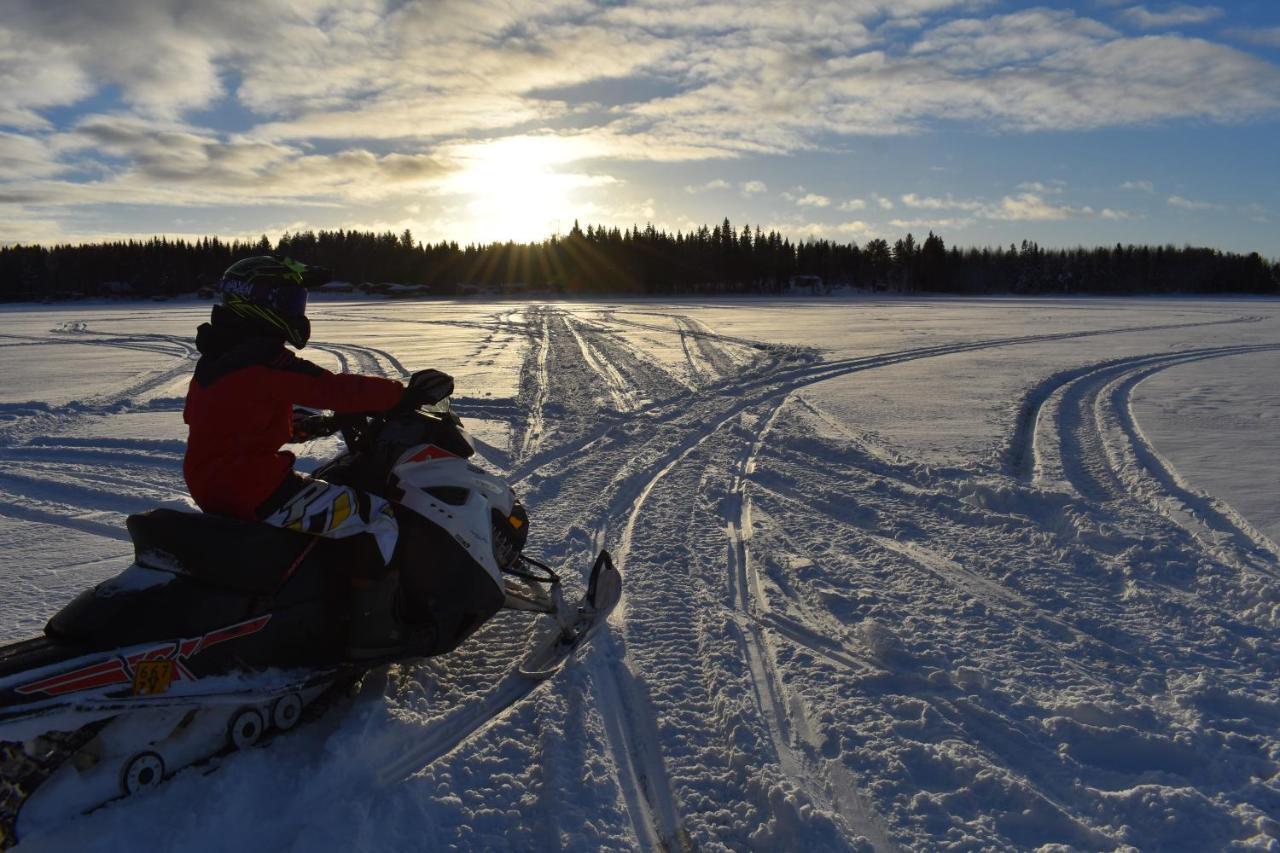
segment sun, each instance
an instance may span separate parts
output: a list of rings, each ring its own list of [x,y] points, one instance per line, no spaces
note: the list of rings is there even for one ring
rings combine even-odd
[[[458,223],[478,242],[516,241],[521,242],[540,241],[554,234],[567,232],[572,223],[574,190],[609,183],[612,179],[562,172],[557,169],[582,157],[584,152],[571,141],[557,136],[518,136],[469,144],[456,150],[454,157],[463,166],[449,183],[448,189],[466,199],[467,223]]]

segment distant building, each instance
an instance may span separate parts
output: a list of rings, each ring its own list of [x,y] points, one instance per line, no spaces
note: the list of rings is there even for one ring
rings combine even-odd
[[[789,285],[791,289],[809,288],[810,292],[815,293],[822,288],[823,284],[822,277],[815,275],[792,275],[789,280]]]
[[[98,289],[100,296],[109,297],[129,297],[134,295],[134,288],[130,283],[119,281],[108,281],[101,283]]]

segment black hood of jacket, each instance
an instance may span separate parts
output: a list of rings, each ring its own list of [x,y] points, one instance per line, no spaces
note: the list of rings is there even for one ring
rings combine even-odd
[[[196,346],[201,355],[195,371],[195,380],[206,387],[222,376],[242,367],[272,362],[284,351],[284,337],[264,333],[262,326],[242,319],[224,306],[216,305],[212,308],[211,321],[200,325],[196,334]]]

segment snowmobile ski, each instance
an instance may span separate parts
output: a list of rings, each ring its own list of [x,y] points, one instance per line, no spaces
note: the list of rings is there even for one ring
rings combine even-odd
[[[597,557],[590,575],[587,591],[579,602],[573,607],[560,606],[555,614],[556,624],[549,626],[540,638],[533,643],[529,652],[520,664],[519,671],[525,677],[536,680],[546,679],[560,670],[570,655],[594,634],[619,602],[622,590],[621,577],[608,552],[602,550]]]

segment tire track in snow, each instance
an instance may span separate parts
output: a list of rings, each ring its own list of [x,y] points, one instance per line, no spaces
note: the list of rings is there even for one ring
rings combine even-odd
[[[1180,475],[1169,460],[1162,456],[1142,430],[1133,410],[1133,394],[1138,385],[1157,372],[1173,365],[1160,365],[1126,378],[1115,384],[1110,399],[1111,410],[1116,414],[1121,429],[1127,438],[1125,467],[1137,467],[1142,474],[1140,495],[1177,520],[1189,518],[1198,531],[1217,545],[1225,539],[1237,553],[1237,564],[1265,568],[1269,574],[1276,575],[1275,567],[1280,564],[1280,547],[1251,524],[1225,501],[1195,488]],[[1245,355],[1259,352],[1280,350],[1280,345],[1262,347],[1233,355]]]
[[[16,496],[0,492],[0,515],[22,521],[31,521],[91,534],[128,543],[132,541],[127,531],[119,524],[99,521],[41,507],[33,506]]]
[[[1278,350],[1280,346],[1263,344],[1206,348],[1113,360],[1057,374],[1041,383],[1026,395],[1006,456],[1009,472],[1027,483],[1046,483],[1058,476],[1088,500],[1099,502],[1127,499],[1143,503],[1178,523],[1205,545],[1212,547],[1225,540],[1236,551],[1235,564],[1273,564],[1280,559],[1280,549],[1224,502],[1190,486],[1144,435],[1132,410],[1132,392],[1143,381],[1161,370],[1197,361]]]
[[[707,377],[695,358],[690,348],[690,336],[687,331],[687,324],[684,318],[674,317],[689,380],[692,389],[696,390],[707,382]]]
[[[559,318],[576,342],[584,360],[591,369],[597,373],[612,400],[614,409],[619,412],[630,412],[636,408],[636,394],[611,361],[586,338],[579,327],[585,328],[584,324],[567,314],[563,314]]]
[[[521,370],[521,377],[517,402],[527,413],[527,419],[520,429],[513,444],[517,447],[516,458],[520,462],[531,456],[538,448],[542,441],[546,427],[544,410],[547,402],[549,379],[547,372],[547,364],[550,347],[550,322],[546,309],[531,309],[529,313],[530,319],[527,325],[531,355],[526,358]]]
[[[827,803],[830,811],[852,822],[851,828],[869,840],[877,851],[891,851],[899,849],[886,832],[881,821],[860,794],[854,776],[838,762],[824,762],[813,752],[817,742],[801,705],[788,703],[776,659],[762,628],[767,625],[810,648],[816,632],[785,617],[775,617],[764,594],[758,572],[751,559],[750,542],[753,526],[751,497],[747,487],[766,439],[791,396],[783,393],[760,418],[764,421],[739,463],[732,480],[725,529],[728,540],[728,571],[730,600],[739,617],[734,621],[752,678],[758,711],[764,719],[781,772],[804,790],[814,802]],[[814,648],[817,653],[846,665],[851,662],[843,652]]]
[[[630,394],[637,399],[632,409],[654,400],[661,401],[685,397],[692,388],[679,371],[670,370],[653,358],[646,347],[630,341],[619,330],[608,325],[606,321],[588,321],[576,316],[571,320],[585,335],[592,348],[617,373]]]
[[[636,836],[645,850],[695,850],[696,846],[684,825],[656,732],[655,713],[640,679],[635,676],[627,659],[625,640],[619,638],[611,624],[594,640],[602,652],[590,659],[593,683],[596,687],[597,709],[605,720],[606,732],[618,771],[617,777]],[[616,563],[624,578],[640,512],[656,485],[685,458],[696,443],[683,453],[675,455],[646,479],[625,511],[626,521],[613,551]],[[621,598],[609,622],[624,626],[627,621],[627,587],[624,582]],[[608,529],[601,527],[594,536],[597,546],[606,542]],[[615,518],[622,513],[610,512],[607,518]],[[637,711],[643,711],[644,716],[637,718]]]
[[[105,392],[59,405],[37,404],[0,404],[0,415],[7,415],[4,421],[0,421],[0,445],[15,448],[55,432],[72,432],[77,425],[125,412],[152,409],[150,405],[138,403],[138,399],[188,375],[193,371],[198,352],[190,339],[169,335],[135,335],[124,337],[100,338],[100,334],[80,328],[61,337],[44,339],[48,342],[131,349],[177,358],[176,362],[168,367],[143,371],[124,385]]]
[[[488,690],[479,701],[461,704],[445,718],[430,723],[411,744],[393,743],[394,754],[381,756],[372,763],[379,768],[375,777],[379,785],[393,784],[409,777],[453,751],[468,740],[473,734],[497,721],[503,713],[533,691],[540,683],[511,671],[496,685]]]
[[[725,345],[728,341],[710,330],[700,321],[689,318],[680,318],[683,325],[682,334],[682,341],[691,339],[701,358],[709,367],[718,379],[728,379],[734,376],[740,366],[729,353]],[[752,347],[753,354],[758,355],[756,348]],[[746,359],[747,363],[754,359]],[[741,348],[742,344],[735,342]]]
[[[338,359],[341,373],[356,373],[400,380],[407,378],[410,374],[399,360],[386,351],[366,346],[347,343],[310,343],[313,349],[332,354]]]

